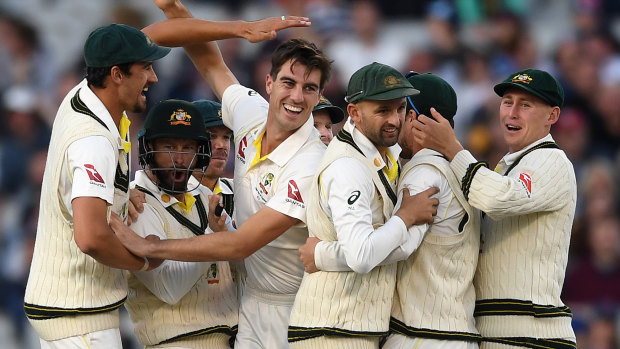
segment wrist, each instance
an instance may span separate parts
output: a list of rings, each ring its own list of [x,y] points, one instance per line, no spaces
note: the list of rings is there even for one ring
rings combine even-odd
[[[143,257],[144,261],[144,265],[142,267],[139,271],[147,271],[149,269],[150,265],[150,263],[147,257]]]

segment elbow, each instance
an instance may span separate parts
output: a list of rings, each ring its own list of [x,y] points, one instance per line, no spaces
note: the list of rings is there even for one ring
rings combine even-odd
[[[347,263],[352,270],[357,273],[362,274],[366,274],[370,272],[373,268],[373,266],[367,264],[360,261],[356,261],[352,263],[348,261],[347,262]]]
[[[92,257],[96,256],[97,255],[100,248],[97,243],[93,240],[85,239],[77,239],[76,237],[75,242],[76,244],[82,253],[86,254]]]

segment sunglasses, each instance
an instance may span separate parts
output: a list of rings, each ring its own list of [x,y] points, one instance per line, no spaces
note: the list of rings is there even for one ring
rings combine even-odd
[[[406,98],[414,111],[415,111],[417,115],[421,115],[419,111],[414,104],[410,96],[407,96]],[[409,71],[409,72],[405,74],[405,78],[407,78],[407,79],[412,76],[419,75],[420,73],[413,71]]]

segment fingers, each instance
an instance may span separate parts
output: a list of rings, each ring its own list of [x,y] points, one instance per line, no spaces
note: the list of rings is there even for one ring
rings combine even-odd
[[[429,197],[433,195],[438,193],[439,192],[439,188],[437,187],[431,187],[421,192],[428,197]],[[433,199],[437,201],[437,205],[438,204],[438,200],[437,199]]]
[[[430,108],[431,114],[436,121],[441,123],[442,122],[446,120],[434,107],[432,107]]]

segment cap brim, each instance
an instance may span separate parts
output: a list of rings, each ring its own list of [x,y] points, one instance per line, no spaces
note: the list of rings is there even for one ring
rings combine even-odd
[[[336,124],[344,120],[344,114],[343,110],[338,107],[331,105],[321,105],[314,108],[313,113],[315,111],[324,110],[328,112],[332,124]]]
[[[370,96],[365,96],[359,100],[390,100],[410,96],[416,95],[420,93],[420,91],[416,89],[412,88],[397,88],[399,89],[394,89]]]
[[[494,88],[495,93],[502,98],[507,89],[513,87],[521,89],[540,98],[548,104],[553,105],[553,102],[549,101],[547,97],[544,96],[538,92],[532,89],[527,85],[509,82],[502,82],[502,83],[495,85]]]
[[[168,47],[156,46],[155,50],[147,55],[147,56],[141,59],[140,61],[153,61],[158,60],[166,56],[171,50],[172,49]]]
[[[220,120],[215,120],[211,121],[205,122],[205,128],[216,127],[221,126],[226,127],[222,121]]]

